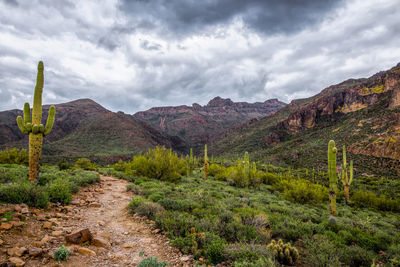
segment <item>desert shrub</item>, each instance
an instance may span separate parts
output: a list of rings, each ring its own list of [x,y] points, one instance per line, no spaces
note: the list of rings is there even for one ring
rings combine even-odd
[[[58,167],[60,171],[65,170],[71,169],[73,166],[69,164],[64,160],[60,160],[57,164]]]
[[[0,164],[27,164],[28,162],[28,153],[26,149],[20,149],[14,148],[12,149],[0,151]]]
[[[295,180],[297,179],[283,179],[273,185],[274,190],[283,191],[285,198],[290,201],[299,203],[304,204],[318,204],[327,201],[329,196],[329,193],[327,188],[321,185],[313,184],[307,180],[303,179]]]
[[[21,203],[25,203],[30,206],[39,207],[43,208],[47,206],[49,199],[49,197],[45,189],[45,188],[39,186],[31,182],[27,181],[22,183],[18,183],[4,184],[0,185],[0,201],[2,202],[19,204]]]
[[[153,178],[165,181],[175,182],[179,180],[186,172],[186,164],[185,160],[179,158],[177,154],[171,150],[164,147],[157,147],[157,148],[148,150],[147,154],[136,156],[134,156],[132,161],[127,164],[125,171],[128,173],[132,172],[136,175],[151,178]]]
[[[84,158],[80,158],[75,162],[75,166],[82,169],[87,170],[94,170],[96,169],[96,165],[89,160],[90,159]]]
[[[307,263],[311,266],[328,266],[337,267],[341,266],[340,257],[339,253],[338,253],[336,245],[331,241],[321,238],[315,239],[311,238],[307,238],[304,242],[305,247],[307,252],[305,256],[306,256]]]
[[[182,210],[182,206],[178,201],[171,199],[167,198],[163,198],[158,201],[159,204],[165,208],[163,209],[170,210]]]
[[[128,192],[129,191],[130,191],[137,195],[143,195],[143,191],[141,187],[141,186],[134,184],[130,184],[126,186]]]
[[[70,250],[68,249],[63,245],[61,247],[57,249],[54,253],[54,259],[57,261],[66,261],[70,253]]]
[[[392,211],[399,212],[400,210],[400,201],[396,199],[397,200],[387,198],[383,195],[378,197],[376,194],[370,191],[355,191],[352,195],[351,200],[352,204],[358,207],[363,208],[372,208],[384,211]]]
[[[233,264],[234,267],[272,267],[277,266],[271,258],[266,258],[262,257],[253,262],[245,260],[237,261],[236,260]]]
[[[159,267],[168,266],[168,262],[166,261],[159,261],[157,257],[151,257],[144,259],[136,266],[139,267]]]
[[[134,197],[130,203],[129,202],[129,207],[128,207],[130,211],[132,214],[135,213],[135,209],[140,205],[143,203],[144,203],[145,199],[141,197]]]
[[[177,237],[185,237],[189,233],[191,228],[195,225],[195,217],[192,215],[175,211],[168,211],[165,216],[156,219],[156,223],[158,227],[160,227],[163,231],[167,232],[170,238]]]
[[[234,262],[239,266],[246,266],[245,263],[249,264],[249,266],[258,266],[256,265],[251,265],[256,263],[260,259],[268,259],[273,262],[273,256],[264,244],[256,244],[236,243],[225,246],[224,251],[225,258],[226,258]],[[274,266],[276,265],[271,265]]]
[[[23,182],[27,180],[28,173],[28,169],[26,166],[18,165],[2,165],[0,168],[0,183],[16,183]]]
[[[141,216],[145,216],[149,219],[154,220],[158,214],[162,213],[165,211],[162,206],[156,203],[148,202],[142,202],[134,209],[135,213],[136,213]]]
[[[111,168],[115,169],[113,170],[124,172],[126,168],[126,164],[128,163],[124,162],[121,158],[118,162],[112,165],[111,164]]]
[[[72,198],[71,189],[69,184],[68,183],[61,180],[56,180],[50,184],[48,189],[50,200],[51,202],[58,203],[56,202],[63,204],[63,205],[67,205],[71,202]]]
[[[207,233],[206,236],[205,253],[204,253],[207,259],[212,263],[216,264],[224,260],[225,260],[224,251],[224,249],[226,242],[225,240],[216,235]]]

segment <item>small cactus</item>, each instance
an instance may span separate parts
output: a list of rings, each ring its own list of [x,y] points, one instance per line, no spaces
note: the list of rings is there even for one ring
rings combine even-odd
[[[336,163],[336,159],[337,149],[335,146],[335,142],[332,140],[329,141],[328,150],[328,165],[329,187],[329,199],[330,215],[333,217],[337,216],[336,215],[336,200],[337,182]]]
[[[282,264],[288,265],[292,265],[295,263],[299,256],[298,250],[294,247],[289,244],[291,243],[284,243],[280,238],[276,243],[276,240],[272,240],[270,244],[268,244],[267,248],[271,250],[275,256],[276,260]]]
[[[204,156],[204,175],[206,181],[207,179],[208,173],[208,169],[209,163],[208,165],[207,149],[207,145],[205,145]]]
[[[350,166],[347,165],[346,152],[346,148],[347,147],[343,146],[343,163],[341,166],[341,176],[342,182],[344,186],[345,200],[347,205],[350,203],[349,188],[352,182],[353,178],[353,161],[350,161]],[[349,177],[350,175],[350,179]]]
[[[244,161],[244,174],[246,179],[249,179],[250,170],[250,166],[249,155],[247,151],[245,152]]]
[[[24,119],[20,116],[17,117],[17,125],[23,134],[29,135],[29,179],[32,181],[37,181],[39,174],[41,154],[42,154],[42,149],[43,137],[49,134],[53,126],[55,117],[55,107],[51,106],[49,110],[46,126],[43,126],[42,121],[42,94],[44,81],[44,77],[43,73],[44,69],[43,63],[41,60],[38,65],[38,69],[37,80],[34,93],[34,100],[33,102],[32,117],[29,103],[25,103],[24,108]]]

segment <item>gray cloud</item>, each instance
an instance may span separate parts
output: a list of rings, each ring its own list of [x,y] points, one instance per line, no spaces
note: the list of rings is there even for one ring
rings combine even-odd
[[[230,0],[210,1],[161,1],[127,1],[107,0],[100,2],[78,1],[20,1],[0,0],[0,110],[16,108],[21,109],[25,101],[31,102],[36,74],[36,65],[39,60],[45,61],[45,78],[44,103],[59,103],[82,98],[90,98],[115,111],[120,110],[130,113],[156,106],[175,105],[197,103],[204,104],[217,95],[231,98],[235,101],[263,101],[269,98],[276,98],[288,102],[293,99],[312,96],[328,86],[352,77],[365,77],[395,65],[400,61],[400,7],[397,0],[381,0],[378,6],[374,0],[328,1],[260,1],[234,1]]]
[[[127,15],[132,17],[136,20],[141,19],[151,21],[161,27],[165,27],[165,30],[177,35],[183,34],[184,36],[202,31],[204,28],[227,24],[231,22],[235,19],[241,19],[245,24],[248,27],[267,34],[276,33],[289,33],[300,30],[314,23],[321,21],[326,14],[328,12],[337,6],[342,1],[336,0],[328,0],[324,1],[312,0],[225,0],[204,1],[190,0],[185,1],[173,0],[154,0],[150,1],[138,0],[134,1],[128,0],[123,0],[120,7]]]

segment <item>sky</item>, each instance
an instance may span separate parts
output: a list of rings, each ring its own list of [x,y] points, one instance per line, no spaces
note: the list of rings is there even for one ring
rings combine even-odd
[[[43,95],[43,104],[56,104],[83,98],[90,98],[112,111],[122,111],[130,114],[156,106],[204,104],[217,95],[235,101],[262,102],[273,97],[287,103],[294,99],[309,97],[316,94],[326,87],[351,78],[368,77],[379,71],[388,69],[400,62],[400,0],[215,0],[87,0],[83,1],[51,0],[0,0],[0,110],[22,109],[24,101],[32,103],[38,61],[43,60],[45,67],[45,84]]]

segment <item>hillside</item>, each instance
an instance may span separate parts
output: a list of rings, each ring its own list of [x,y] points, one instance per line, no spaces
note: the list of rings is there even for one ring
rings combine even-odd
[[[74,101],[56,105],[56,119],[54,127],[51,134],[44,139],[43,158],[45,162],[56,162],[64,157],[75,158],[84,156],[103,161],[114,160],[121,157],[126,157],[159,145],[163,145],[167,147],[172,147],[178,150],[183,147],[181,140],[169,137],[160,133],[149,125],[137,119],[130,115],[124,114],[122,112],[116,113],[109,111],[97,103],[89,99],[82,99]],[[28,136],[25,136],[20,133],[15,120],[18,115],[22,115],[22,111],[18,110],[0,112],[0,147],[4,148],[15,147],[27,147],[28,143]],[[50,106],[43,106],[43,122],[47,117],[47,113]]]
[[[209,101],[207,105],[203,106],[195,103],[191,106],[181,105],[183,106],[155,107],[145,111],[134,114],[135,117],[147,122],[155,128],[171,136],[177,136],[186,142],[188,146],[198,148],[216,138],[224,131],[229,128],[252,119],[258,119],[274,112],[287,105],[275,99],[271,99],[264,102],[249,103],[245,102],[234,102],[230,99],[224,99],[220,97],[216,97]]]
[[[254,122],[243,124],[226,132],[221,139],[216,141],[210,148],[212,153],[231,157],[239,155],[246,151],[250,151],[253,157],[268,162],[290,165],[295,167],[320,168],[325,168],[326,162],[326,147],[330,139],[334,139],[340,147],[345,144],[348,148],[351,158],[355,159],[355,166],[357,171],[366,175],[377,174],[387,176],[397,176],[400,169],[398,162],[400,158],[400,64],[389,70],[380,72],[367,79],[351,79],[336,85],[330,86],[311,98],[292,101],[288,106],[271,115]]]

